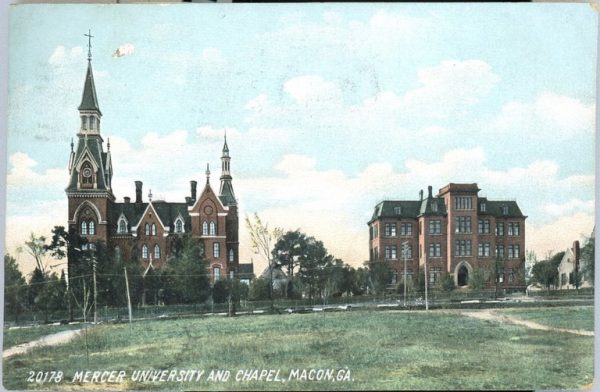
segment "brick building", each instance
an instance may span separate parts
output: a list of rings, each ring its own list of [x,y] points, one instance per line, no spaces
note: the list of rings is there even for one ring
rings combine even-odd
[[[91,64],[91,53],[88,53],[88,62],[81,103],[78,108],[81,121],[77,139],[77,148],[72,141],[68,170],[70,178],[66,191],[68,202],[68,227],[88,239],[90,248],[98,242],[104,242],[110,251],[126,260],[139,260],[146,272],[159,267],[168,262],[172,238],[188,233],[202,241],[209,267],[210,278],[212,282],[226,276],[234,277],[239,267],[238,256],[238,232],[239,228],[237,204],[232,184],[229,149],[225,138],[221,156],[222,167],[219,192],[215,192],[210,184],[210,172],[207,165],[205,185],[198,196],[196,181],[190,181],[190,194],[180,202],[169,202],[153,199],[150,191],[147,200],[143,200],[143,183],[135,180],[135,200],[125,196],[122,202],[117,201],[112,188],[113,170],[109,139],[104,150],[104,140],[101,134],[101,112],[98,104]]]
[[[524,288],[525,238],[525,218],[515,201],[493,201],[477,195],[480,190],[476,184],[456,184],[450,183],[439,190],[437,195],[433,197],[431,185],[426,198],[420,190],[419,200],[395,201],[383,201],[376,205],[372,218],[368,223],[369,234],[370,261],[383,261],[392,271],[392,285],[401,282],[404,272],[404,255],[407,262],[407,277],[415,279],[418,273],[426,264],[429,284],[437,284],[445,271],[451,274],[457,287],[467,286],[474,271],[483,267],[486,276],[497,269],[498,283],[501,288]],[[496,285],[491,278],[487,285]]]

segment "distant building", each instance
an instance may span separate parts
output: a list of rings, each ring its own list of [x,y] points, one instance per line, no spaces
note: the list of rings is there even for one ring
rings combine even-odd
[[[484,275],[490,276],[492,270],[498,269],[498,283],[501,288],[525,289],[525,218],[515,201],[497,201],[477,196],[480,190],[476,184],[458,184],[450,183],[439,190],[437,196],[432,195],[432,186],[428,186],[428,195],[424,198],[421,190],[418,200],[387,200],[376,205],[369,225],[369,249],[371,262],[383,261],[392,271],[391,285],[400,282],[404,273],[404,257],[407,262],[407,278],[415,279],[420,270],[424,269],[426,263],[429,285],[438,283],[443,272],[451,273],[458,287],[467,286],[476,268],[484,268]],[[496,283],[490,280],[487,285],[494,287]]]
[[[592,280],[582,272],[581,253],[579,241],[574,241],[573,246],[567,249],[558,267],[558,276],[559,278],[558,289],[571,289],[591,287],[593,282],[589,281]],[[581,273],[581,277],[577,285],[577,275]]]
[[[240,263],[238,269],[238,278],[240,282],[245,284],[249,286],[254,279],[255,279],[253,262],[249,263]]]

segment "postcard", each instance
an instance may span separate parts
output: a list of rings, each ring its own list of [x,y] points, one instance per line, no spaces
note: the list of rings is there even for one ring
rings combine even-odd
[[[595,134],[598,8],[587,4],[455,4],[335,3],[327,4],[15,4],[10,11],[3,352],[2,384],[6,390],[458,390],[591,389],[594,381]]]

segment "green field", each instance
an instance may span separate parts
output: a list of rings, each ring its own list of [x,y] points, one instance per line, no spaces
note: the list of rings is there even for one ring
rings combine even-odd
[[[541,324],[559,328],[574,329],[578,329],[592,331],[594,330],[594,306],[571,306],[569,307],[537,308],[505,309],[495,311],[497,312],[536,322]]]
[[[195,319],[138,322],[130,326],[126,324],[98,326],[88,332],[88,359],[83,336],[66,345],[52,348],[40,348],[28,354],[11,358],[4,362],[4,386],[9,389],[71,389],[85,387],[92,389],[164,389],[168,390],[269,389],[317,390],[324,389],[352,390],[385,389],[576,389],[593,381],[593,337],[534,330],[519,326],[478,320],[459,315],[435,312],[350,311],[332,313],[248,316],[234,318],[210,317]],[[126,379],[123,383],[74,385],[70,382],[77,370],[125,370],[129,376],[137,369],[203,369],[208,373],[212,369],[230,370],[232,375],[227,382],[207,382],[205,377],[198,382],[179,383],[159,382],[136,383]],[[320,381],[286,380],[292,369],[312,369],[350,369],[350,381]],[[281,369],[281,376],[286,382],[237,382],[233,379],[239,369]],[[63,370],[67,382],[38,384],[26,382],[30,370]],[[527,309],[528,315],[547,314],[544,310]]]
[[[67,330],[84,328],[82,324],[73,324],[71,325],[39,325],[27,327],[13,328],[5,328],[3,339],[3,348],[5,349],[40,338],[46,335],[56,333]]]

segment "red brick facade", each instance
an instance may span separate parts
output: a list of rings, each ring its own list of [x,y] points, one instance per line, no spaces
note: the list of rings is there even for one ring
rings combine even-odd
[[[433,197],[431,186],[425,199],[421,191],[418,201],[385,201],[378,204],[372,218],[368,223],[370,232],[370,261],[383,261],[393,272],[392,284],[400,282],[404,272],[404,260],[402,256],[403,242],[411,248],[407,253],[407,269],[410,277],[416,277],[417,272],[427,267],[428,282],[433,285],[438,284],[443,273],[448,272],[453,276],[455,284],[460,287],[467,285],[474,272],[481,268],[488,286],[496,286],[493,276],[497,277],[499,287],[509,289],[520,289],[525,287],[524,276],[525,248],[525,217],[515,201],[494,201],[478,196],[479,189],[476,184],[451,184],[440,189],[437,196]]]

